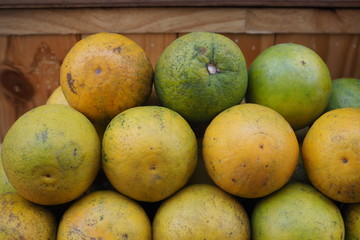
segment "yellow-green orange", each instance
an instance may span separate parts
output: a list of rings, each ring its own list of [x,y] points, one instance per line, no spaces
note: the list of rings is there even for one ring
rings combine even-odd
[[[0,156],[0,194],[10,192],[16,192],[16,191],[9,181],[4,171],[1,159],[1,153]],[[1,151],[1,145],[0,147],[0,153]]]
[[[197,184],[186,187],[162,203],[155,215],[153,223],[153,240],[174,240],[172,239],[182,240],[224,239],[229,240],[233,239],[240,240],[250,240],[250,231],[249,218],[242,205],[234,198],[229,194],[225,193],[216,186],[203,184]]]
[[[27,112],[18,119],[11,127],[5,136],[2,148],[2,161],[5,172],[10,182],[20,195],[27,199],[36,203],[47,205],[53,205],[68,202],[78,197],[87,190],[96,176],[100,165],[100,141],[95,129],[89,120],[82,114],[69,106],[56,104],[50,104],[37,107]]]
[[[206,129],[203,140],[203,156],[207,171],[215,184],[224,190],[236,196],[248,198],[256,198],[265,196],[277,190],[286,184],[293,174],[297,165],[299,153],[299,147],[295,133],[289,124],[280,114],[269,108],[261,105],[248,103],[238,105],[225,110],[214,118]]]
[[[360,109],[356,108],[339,108],[325,113],[321,117],[316,120],[309,130],[303,142],[302,149],[302,156],[304,166],[310,181],[315,187],[328,197],[341,202],[351,203],[360,202],[360,113]]]
[[[240,103],[245,95],[247,84],[247,69],[245,59],[239,47],[231,40],[223,35],[207,32],[194,32],[182,36],[171,43],[162,53],[157,63],[155,70],[154,84],[157,96],[162,105],[178,112],[186,119],[191,122],[208,122],[220,112],[227,108]]]
[[[62,217],[58,229],[57,240],[99,239],[114,240],[126,239],[143,240],[151,240],[151,226],[150,221],[143,208],[136,202],[114,191],[95,191],[83,197],[68,208]]]
[[[330,95],[331,87],[331,77],[327,66],[318,54],[312,50],[304,46],[291,43],[284,43],[275,45],[265,50],[254,60],[249,69],[249,77],[248,88],[246,94],[246,101],[267,106],[280,113],[290,124],[295,130],[300,129],[309,125],[321,115],[327,106]]]
[[[0,239],[5,240],[19,240],[23,239],[30,240],[37,240],[41,239],[48,240],[54,240],[56,237],[57,223],[55,217],[49,210],[42,206],[33,203],[25,199],[16,193],[7,193],[5,194],[0,194]]]
[[[46,104],[60,104],[69,105],[69,104],[66,99],[62,91],[61,86],[57,86],[59,87],[55,88],[49,97],[46,102]]]
[[[153,69],[150,61],[143,49],[137,44],[130,39],[120,34],[103,32],[101,33],[93,34],[81,40],[74,45],[67,54],[62,64],[60,74],[60,83],[65,97],[71,106],[81,112],[91,120],[97,122],[108,122],[119,113],[129,108],[140,105],[145,103],[151,93],[153,78]]]
[[[303,183],[296,183],[294,182],[287,185],[278,191],[259,201],[256,205],[252,212],[251,220],[252,232],[252,240],[305,240],[331,240],[336,239],[340,240],[344,239],[345,233],[344,223],[341,213],[336,204],[311,186]]]
[[[58,104],[69,105],[64,95],[60,86],[56,88],[49,97],[46,103],[47,104]],[[104,133],[106,127],[106,123],[104,122],[95,122],[91,121],[94,126],[99,136],[100,140],[101,140]]]
[[[136,200],[152,202],[159,201],[166,198],[184,186],[194,171],[197,161],[197,144],[195,135],[188,123],[176,112],[166,108],[158,106],[144,106],[129,109],[116,116],[110,123],[105,131],[103,139],[103,154],[102,165],[105,173],[112,185],[120,192]]]
[[[338,79],[333,80],[332,84],[332,88],[330,98],[328,104],[326,108],[326,112],[334,109],[347,107],[360,108],[360,79],[352,78],[340,78]]]
[[[345,205],[343,212],[345,228],[345,239],[348,240],[360,240],[360,203],[352,203],[354,204],[349,204]]]

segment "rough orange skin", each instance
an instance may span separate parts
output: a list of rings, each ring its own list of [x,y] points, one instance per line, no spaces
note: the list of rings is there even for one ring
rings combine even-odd
[[[153,69],[150,61],[143,49],[130,39],[122,35],[113,33],[99,33],[88,36],[76,43],[68,53],[65,58],[61,67],[60,76],[60,83],[65,97],[71,106],[81,112],[93,121],[98,122],[108,122],[119,113],[131,107],[144,104],[150,95],[153,81]]]
[[[290,124],[295,131],[309,125],[321,115],[325,109],[330,96],[332,80],[326,64],[317,53],[310,49],[301,45],[290,43],[284,43],[275,45],[265,50],[254,60],[249,69],[249,77],[248,88],[246,94],[246,102],[260,104],[271,108],[280,113]]]
[[[346,240],[359,240],[360,238],[360,203],[353,203],[351,204],[346,204],[343,210],[344,221],[345,227]]]
[[[265,196],[277,190],[287,183],[294,172],[298,161],[299,151],[299,146],[295,133],[287,121],[278,113],[267,107],[255,104],[242,104],[230,108],[224,111],[214,118],[206,130],[203,139],[203,156],[207,171],[215,184],[224,190],[237,196],[248,198],[256,198]]]
[[[69,207],[61,218],[58,229],[57,240],[101,239],[112,240],[128,239],[141,240],[151,240],[151,223],[143,208],[136,202],[116,192],[107,190],[109,191],[96,191],[85,196]]]
[[[303,142],[302,149],[302,154],[304,166],[311,183],[319,190],[328,197],[341,202],[350,203],[360,202],[360,113],[360,109],[356,108],[340,108],[328,112],[324,114],[318,119],[314,123],[309,130]]]
[[[6,134],[2,147],[1,156],[4,170],[10,182],[20,195],[33,202],[44,205],[54,205],[69,202],[75,199],[84,193],[89,187],[94,180],[98,172],[100,166],[101,148],[100,140],[94,127],[91,123],[84,115],[67,105],[55,104],[47,104],[35,108],[27,112],[17,119]]]
[[[1,157],[1,153],[0,156],[0,194],[5,193],[12,192],[16,192],[15,188],[12,186],[5,173],[3,167]],[[1,151],[1,144],[0,146],[0,153]]]
[[[184,186],[193,173],[197,163],[197,144],[196,137],[190,126],[181,115],[172,110],[158,106],[142,106],[129,109],[121,113],[114,118],[107,127],[104,134],[102,148],[103,155],[102,162],[102,166],[107,177],[111,183],[119,192],[136,200],[150,202],[155,202],[165,199]]]
[[[292,182],[282,188],[274,193],[258,201],[253,209],[251,218],[252,236],[252,240],[313,240],[343,240],[345,236],[345,229],[343,219],[340,211],[336,204],[313,187],[307,184],[296,182]]]
[[[240,202],[239,202],[229,194],[225,193],[216,186],[204,184],[194,184],[183,189],[162,203],[155,215],[153,223],[153,240],[167,240],[182,239],[187,240],[222,239],[230,240],[234,239],[239,240],[250,240],[250,227],[248,215]]]
[[[7,193],[5,194],[0,194],[0,239],[5,240],[18,240],[22,239],[31,240],[37,240],[41,239],[48,240],[54,240],[56,237],[57,223],[53,214],[44,207],[28,201],[16,193]]]
[[[189,121],[193,123],[208,123],[220,112],[230,107],[240,103],[244,97],[247,87],[247,69],[245,59],[241,50],[232,40],[220,34],[208,32],[192,32],[178,38],[169,45],[163,52],[157,62],[155,70],[154,85],[158,99],[162,105],[176,111]]]

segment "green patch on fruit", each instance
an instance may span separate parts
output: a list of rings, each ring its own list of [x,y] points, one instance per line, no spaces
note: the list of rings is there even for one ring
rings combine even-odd
[[[205,32],[195,32],[183,36],[177,39],[166,48],[160,57],[155,69],[155,77],[154,82],[156,93],[162,105],[171,109],[177,112],[190,122],[201,123],[208,122],[219,113],[227,108],[240,103],[245,95],[247,84],[247,71],[245,59],[240,49],[233,41],[222,35]]]
[[[338,79],[333,80],[332,85],[332,89],[330,97],[328,104],[326,108],[326,112],[334,109],[347,107],[360,108],[360,79],[352,78],[340,78]]]

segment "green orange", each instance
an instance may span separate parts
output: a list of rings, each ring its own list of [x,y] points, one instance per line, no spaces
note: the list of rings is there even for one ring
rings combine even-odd
[[[343,219],[340,211],[337,205],[310,185],[300,183],[292,182],[276,192],[259,201],[256,205],[252,212],[251,220],[252,230],[252,239],[255,240],[302,240],[306,239],[311,240],[320,240],[344,239],[345,233],[345,229]]]
[[[294,130],[300,129],[309,125],[321,115],[327,106],[331,90],[331,77],[327,65],[316,52],[304,46],[291,43],[284,43],[275,45],[265,50],[254,60],[249,69],[249,84],[246,96],[246,101],[263,105],[271,108],[280,113],[290,124]]]
[[[333,80],[332,87],[332,89],[330,97],[329,102],[326,108],[326,112],[334,109],[347,107],[360,108],[360,79],[352,78],[341,78]]]
[[[194,32],[182,36],[171,43],[162,53],[156,65],[155,72],[154,82],[156,93],[162,105],[178,112],[186,119],[191,122],[208,122],[220,112],[227,108],[240,103],[245,95],[247,84],[247,69],[245,59],[239,47],[231,40],[223,35],[207,32]]]
[[[100,164],[100,143],[99,138],[95,129],[91,122],[81,113],[66,105],[54,104],[47,104],[35,108],[27,112],[15,121],[5,136],[2,148],[1,156],[4,170],[10,182],[20,195],[29,200],[36,203],[46,205],[54,205],[69,202],[75,199],[85,192],[94,180],[98,172]]]

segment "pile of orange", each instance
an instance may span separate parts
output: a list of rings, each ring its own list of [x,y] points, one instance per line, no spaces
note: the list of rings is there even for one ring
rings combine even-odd
[[[127,37],[114,33],[100,33],[91,35],[77,42],[64,59],[60,73],[60,84],[44,104],[25,113],[10,127],[1,146],[0,164],[0,207],[3,213],[0,217],[0,239],[6,239],[186,239],[330,239],[359,238],[360,214],[360,113],[357,89],[360,80],[356,79],[332,87],[332,81],[326,64],[312,49],[296,44],[279,44],[269,48],[259,55],[247,70],[242,50],[231,40],[220,34],[205,32],[193,32],[180,37],[167,47],[153,68],[143,49]],[[146,105],[153,88],[160,105]],[[303,177],[299,183],[298,174]]]

